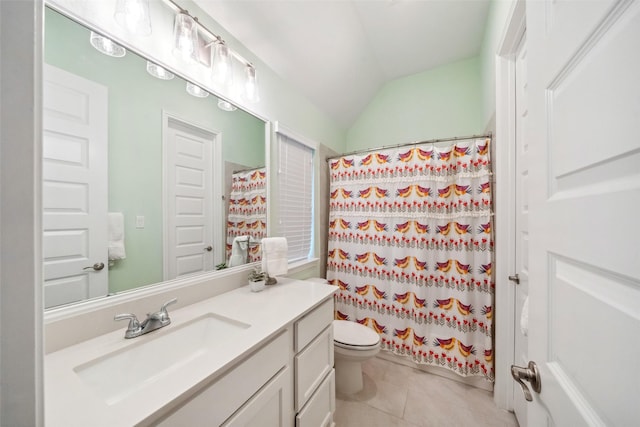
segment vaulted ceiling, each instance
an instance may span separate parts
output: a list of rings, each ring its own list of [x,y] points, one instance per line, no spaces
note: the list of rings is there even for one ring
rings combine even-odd
[[[199,6],[271,68],[345,128],[350,127],[362,111],[386,82],[479,54],[484,34],[490,0],[211,0],[194,0]]]

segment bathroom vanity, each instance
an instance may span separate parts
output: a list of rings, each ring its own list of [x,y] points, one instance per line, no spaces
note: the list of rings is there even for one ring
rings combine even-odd
[[[131,339],[124,339],[124,328],[45,355],[45,401],[47,426],[131,426],[135,425],[186,426],[331,426],[335,406],[332,327],[334,286],[289,279],[279,279],[279,283],[255,294],[246,286],[170,312],[171,324],[154,332]]]

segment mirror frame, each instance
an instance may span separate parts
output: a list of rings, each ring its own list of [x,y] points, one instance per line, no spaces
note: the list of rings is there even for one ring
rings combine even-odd
[[[272,133],[272,122],[244,103],[235,101],[206,82],[203,67],[192,68],[186,64],[181,68],[179,61],[170,59],[168,63],[145,51],[143,46],[138,46],[126,38],[123,30],[119,30],[115,23],[109,28],[100,26],[99,22],[105,15],[112,19],[112,13],[108,13],[104,8],[113,6],[113,2],[91,2],[94,11],[84,10],[75,0],[45,0],[44,5],[88,29],[108,36],[115,42],[144,59],[155,62],[182,79],[204,88],[214,96],[231,103],[264,123],[264,135],[265,165],[268,185],[266,189],[267,235],[270,234],[272,221],[271,209],[272,179],[271,167]],[[221,279],[254,269],[259,264],[255,262],[231,268],[216,270],[185,277],[145,285],[119,293],[95,298],[55,307],[44,310],[44,324],[50,323],[115,305],[181,289],[208,281]],[[160,1],[154,6],[165,8],[167,17],[173,13]],[[155,35],[153,34],[147,38],[152,40]],[[73,12],[74,7],[78,9],[78,13]],[[84,11],[85,17],[79,16]],[[152,45],[159,44],[153,41]]]

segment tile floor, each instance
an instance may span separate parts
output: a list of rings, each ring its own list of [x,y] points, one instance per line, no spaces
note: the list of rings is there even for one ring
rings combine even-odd
[[[335,419],[336,427],[415,427],[419,426],[430,427],[468,426],[479,427],[518,427],[514,414],[499,409],[495,406],[490,392],[473,387],[389,361],[378,358],[373,358],[363,363],[364,390],[354,395],[348,396],[337,394]]]

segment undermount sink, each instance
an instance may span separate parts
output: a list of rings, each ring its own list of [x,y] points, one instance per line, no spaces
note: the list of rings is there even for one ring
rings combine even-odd
[[[166,328],[135,339],[131,346],[98,358],[78,366],[74,370],[78,376],[110,405],[117,403],[136,391],[147,386],[205,353],[223,339],[250,327],[250,325],[227,317],[210,313],[173,329]]]

